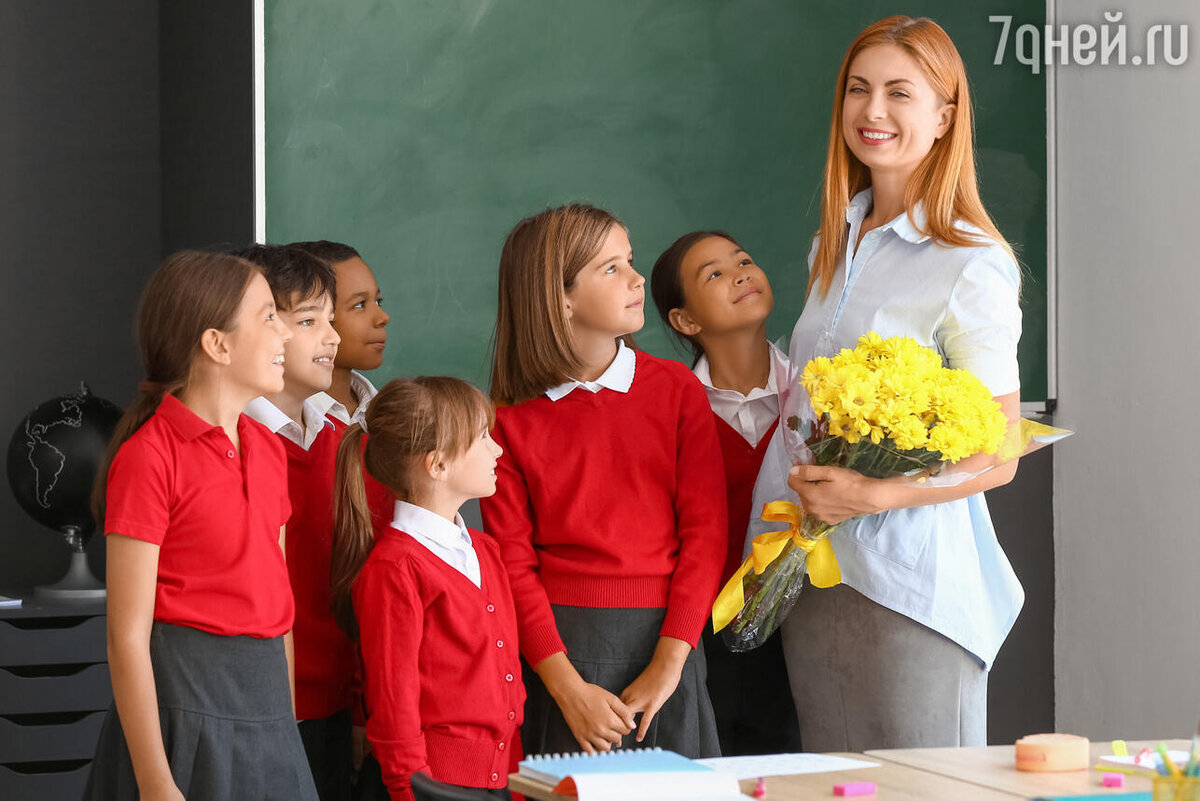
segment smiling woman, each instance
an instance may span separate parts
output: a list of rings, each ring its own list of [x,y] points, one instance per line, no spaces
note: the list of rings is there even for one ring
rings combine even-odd
[[[931,20],[894,16],[871,25],[854,40],[841,63],[831,124],[819,235],[814,238],[807,302],[792,335],[790,357],[797,367],[846,347],[871,330],[884,337],[906,335],[937,351],[950,367],[968,369],[986,384],[1011,421],[1018,418],[1020,391],[1016,354],[1021,328],[1019,272],[1011,251],[980,201],[974,167],[971,105],[964,65],[946,32]],[[805,750],[823,751],[896,747],[985,745],[987,672],[1022,606],[1023,591],[995,535],[982,492],[1012,480],[1016,464],[998,467],[955,488],[912,488],[840,468],[770,464],[770,453],[763,469],[785,474],[808,514],[837,527],[831,537],[845,583],[824,590],[807,585],[783,629],[784,647]]]

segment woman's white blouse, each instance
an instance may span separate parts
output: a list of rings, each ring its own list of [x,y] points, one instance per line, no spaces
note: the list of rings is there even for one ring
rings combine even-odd
[[[940,353],[949,367],[971,370],[997,397],[1019,390],[1017,348],[1021,327],[1019,268],[1002,246],[946,247],[919,233],[925,222],[920,206],[914,210],[915,226],[905,213],[865,235],[854,254],[841,261],[825,298],[815,286],[793,331],[789,358],[800,370],[813,356],[832,356],[843,348],[853,348],[860,336],[872,330],[883,336],[907,335]],[[1024,593],[996,537],[982,493],[958,501],[890,511],[845,522],[830,535],[845,583],[874,601],[935,630],[964,647],[989,668],[1023,605]],[[858,194],[847,207],[848,251],[852,250],[872,201],[870,189]],[[767,457],[777,460],[772,471],[785,473],[790,465],[781,447],[772,447]],[[779,492],[779,482],[759,480],[765,492]]]

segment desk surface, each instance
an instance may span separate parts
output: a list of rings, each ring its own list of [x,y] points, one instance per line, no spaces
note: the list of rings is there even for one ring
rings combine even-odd
[[[1010,794],[978,787],[959,780],[894,762],[871,760],[879,763],[879,767],[838,772],[766,777],[767,801],[799,801],[806,799],[833,797],[832,789],[835,784],[856,781],[871,781],[877,784],[879,801],[993,801],[1014,801]],[[510,774],[508,788],[537,801],[561,801],[565,797],[552,794],[550,786]],[[753,792],[755,780],[741,781],[742,792],[748,796]],[[842,753],[836,755],[854,759],[865,759],[862,754]]]
[[[866,752],[866,757],[878,761],[883,760],[1008,794],[1011,801],[1012,796],[1027,798],[1045,795],[1115,794],[1151,790],[1152,781],[1149,777],[1126,775],[1124,789],[1110,789],[1101,787],[1102,772],[1092,768],[1100,756],[1112,754],[1109,742],[1092,742],[1089,770],[1058,773],[1041,773],[1017,771],[1015,767],[1015,747],[1010,745],[969,748],[944,748],[873,750]],[[1130,741],[1127,746],[1132,754],[1144,747],[1155,747],[1160,741]],[[1190,742],[1182,740],[1167,740],[1168,748],[1185,751],[1190,748]]]

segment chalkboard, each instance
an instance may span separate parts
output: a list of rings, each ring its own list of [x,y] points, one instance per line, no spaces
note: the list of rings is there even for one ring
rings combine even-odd
[[[1009,57],[994,65],[999,29],[987,16],[1011,13],[1015,24],[1045,22],[1045,0],[975,4],[949,2],[843,2],[821,0],[323,0],[301,3],[265,0],[266,234],[270,242],[329,237],[357,247],[378,275],[392,319],[388,349],[378,379],[403,374],[453,373],[485,386],[495,309],[496,267],[503,239],[517,219],[551,205],[580,199],[608,208],[629,225],[637,263],[645,273],[673,238],[696,228],[719,227],[732,232],[768,273],[777,299],[768,334],[787,337],[803,305],[807,248],[816,226],[833,84],[844,50],[857,32],[874,20],[897,13],[931,16],[947,29],[965,59],[977,110],[977,152],[984,200],[1025,267],[1024,332],[1020,352],[1024,401],[1046,399],[1046,80]],[[648,304],[646,329],[637,336],[640,345],[654,353],[682,358]]]

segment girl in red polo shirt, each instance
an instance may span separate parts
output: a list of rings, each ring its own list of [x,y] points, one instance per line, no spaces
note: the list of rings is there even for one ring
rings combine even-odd
[[[498,405],[495,438],[508,454],[498,467],[497,493],[481,504],[486,528],[500,541],[518,610],[522,653],[532,670],[523,741],[529,752],[602,751],[617,745],[661,746],[691,757],[715,756],[719,750],[699,639],[709,617],[726,551],[726,511],[720,447],[704,389],[683,365],[634,351],[629,335],[643,327],[644,279],[635,271],[626,228],[609,213],[583,204],[551,209],[519,222],[508,237],[500,259],[498,315],[490,394]]]
[[[289,515],[284,451],[274,436],[240,412],[251,398],[283,389],[283,345],[292,335],[278,320],[268,283],[251,263],[225,254],[182,252],[169,257],[153,275],[140,302],[138,335],[146,379],[115,431],[106,468],[99,473],[96,506],[107,536],[108,650],[115,703],[103,727],[84,798],[95,799],[279,799],[317,799],[295,721],[290,686],[290,645],[284,640],[293,623],[293,603],[283,551],[283,526]]]
[[[752,501],[760,469],[779,422],[779,401],[776,364],[787,365],[787,358],[767,338],[766,321],[773,307],[773,295],[767,276],[735,239],[723,231],[696,231],[680,237],[658,258],[651,273],[651,291],[660,317],[692,353],[693,372],[704,386],[716,423],[724,461],[728,516],[728,553],[720,582],[725,583],[740,565],[749,525],[762,509],[754,510]],[[704,634],[710,694],[714,705],[722,752],[727,755],[801,751],[799,731],[778,632],[761,647],[745,653],[732,653],[707,626]],[[786,486],[780,480],[776,498],[785,499]]]
[[[360,797],[412,801],[411,776],[419,771],[447,784],[486,789],[505,799],[507,779],[521,755],[517,730],[522,721],[525,692],[521,680],[514,606],[498,547],[491,538],[467,529],[458,511],[463,502],[495,492],[497,459],[503,452],[491,438],[492,407],[484,395],[466,382],[446,376],[389,381],[368,405],[364,422],[351,424],[339,445],[335,488],[335,528],[331,572],[335,613],[344,629],[361,643],[370,754],[359,780]],[[392,524],[374,530],[363,479],[364,470],[397,497]]]

